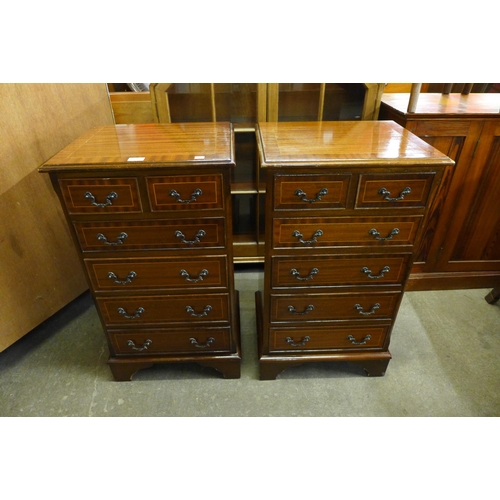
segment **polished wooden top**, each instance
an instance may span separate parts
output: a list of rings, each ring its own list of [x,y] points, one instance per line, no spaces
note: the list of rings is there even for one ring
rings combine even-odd
[[[225,122],[206,123],[141,124],[129,125],[116,125],[97,127],[86,132],[46,162],[39,170],[45,172],[86,168],[91,170],[115,168],[147,168],[187,165],[195,165],[234,164],[234,144],[231,124]]]
[[[305,166],[326,165],[330,166],[350,164],[383,165],[416,164],[453,164],[452,160],[404,128],[392,121],[336,121],[334,122],[271,122],[258,124],[257,137],[260,157],[262,166],[292,165]]]
[[[448,117],[469,115],[480,118],[486,116],[495,115],[495,117],[500,117],[500,94],[496,93],[491,94],[487,93],[472,93],[465,95],[457,93],[444,94],[438,93],[421,93],[418,98],[416,110],[412,113],[407,113],[410,93],[391,93],[383,95],[382,102],[393,108],[399,112],[408,116],[417,117],[421,116],[427,118],[434,116],[440,116],[447,115]]]

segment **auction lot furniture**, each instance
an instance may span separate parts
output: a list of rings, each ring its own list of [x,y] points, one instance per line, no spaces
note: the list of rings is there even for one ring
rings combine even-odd
[[[105,126],[89,130],[45,163],[39,171],[48,173],[62,205],[107,337],[110,354],[108,363],[116,380],[130,380],[134,373],[157,363],[192,362],[217,369],[226,378],[238,378],[240,374],[240,345],[238,295],[234,288],[230,181],[234,164],[234,138],[231,123],[119,125]]]
[[[259,123],[256,131],[260,166],[266,173],[265,267],[264,290],[256,293],[257,320],[259,344],[260,379],[273,379],[287,367],[314,361],[347,361],[360,364],[370,376],[384,375],[390,358],[389,342],[414,256],[438,191],[445,168],[454,165],[452,160],[394,122],[338,121],[334,122],[277,122]]]

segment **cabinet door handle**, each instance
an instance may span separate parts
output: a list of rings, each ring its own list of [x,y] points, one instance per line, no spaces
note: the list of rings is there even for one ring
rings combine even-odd
[[[393,238],[395,235],[399,234],[399,229],[395,228],[391,231],[387,237],[380,237],[380,233],[375,229],[374,228],[369,231],[369,235],[374,236],[374,239],[381,241],[389,240]]]
[[[347,339],[354,345],[364,345],[371,339],[371,335],[367,335],[359,342],[357,342],[354,336],[350,335],[348,335]]]
[[[107,240],[107,238],[101,233],[97,234],[97,239],[107,245],[114,246],[123,244],[124,240],[128,237],[127,233],[123,232],[122,232],[117,236],[116,241],[112,242]]]
[[[314,310],[314,306],[312,305],[308,305],[302,312],[298,312],[294,307],[295,306],[291,305],[287,307],[287,310],[293,314],[300,315],[304,315],[308,313],[309,312]]]
[[[377,303],[373,305],[370,311],[365,312],[364,310],[363,312],[363,307],[359,304],[355,304],[354,308],[359,311],[360,316],[361,315],[365,315],[366,316],[374,314],[376,311],[376,310],[380,308],[380,304],[378,303]]]
[[[196,313],[192,307],[190,306],[186,306],[186,310],[191,316],[196,317],[200,317],[207,316],[210,311],[212,310],[212,306],[208,305],[207,305],[202,312],[203,313]]]
[[[304,191],[300,189],[296,190],[294,194],[299,197],[301,198],[301,200],[307,203],[313,203],[317,201],[321,201],[322,197],[328,193],[328,189],[327,188],[323,188],[316,194],[315,198],[311,199],[307,199],[307,195]]]
[[[180,239],[183,243],[191,245],[195,244],[200,242],[200,238],[204,237],[207,233],[203,230],[199,230],[195,236],[195,239],[191,241],[185,239],[185,235],[180,231],[178,229],[175,233],[175,236]]]
[[[376,279],[383,278],[385,273],[389,272],[390,271],[390,267],[388,266],[384,266],[382,270],[381,269],[380,274],[375,276],[371,274],[372,272],[371,270],[366,267],[364,267],[360,270],[364,273],[367,274],[368,278],[372,279]]]
[[[145,309],[141,307],[140,307],[135,311],[134,315],[129,315],[126,311],[125,309],[121,307],[117,309],[117,312],[122,315],[127,319],[136,319],[140,317],[145,311]]]
[[[173,197],[177,199],[175,200],[180,203],[190,203],[196,201],[198,196],[202,195],[202,190],[198,188],[193,191],[193,192],[190,199],[181,199],[181,196],[176,190],[172,189],[169,194]]]
[[[201,344],[194,338],[190,338],[189,340],[191,344],[198,348],[206,348],[210,347],[213,342],[215,342],[215,340],[213,337],[209,337],[211,338],[208,338],[205,344]]]
[[[84,195],[85,198],[90,201],[92,206],[97,206],[95,207],[103,208],[112,205],[112,201],[117,199],[118,197],[117,193],[115,192],[110,192],[106,197],[106,202],[104,203],[97,203],[94,196],[91,192],[87,191]]]
[[[291,269],[290,272],[296,279],[301,281],[305,281],[313,279],[313,276],[319,273],[319,271],[317,268],[313,268],[307,277],[300,277],[300,272],[295,269]]]
[[[116,284],[120,284],[123,285],[131,283],[132,281],[137,275],[134,271],[130,271],[125,279],[126,280],[120,280],[113,272],[109,272],[108,274],[108,278],[113,280]]]
[[[309,240],[303,240],[303,236],[298,230],[294,230],[296,231],[293,231],[292,236],[296,237],[302,244],[309,245],[317,242],[317,237],[324,235],[322,230],[318,230],[313,234],[311,239]]]
[[[383,199],[390,202],[394,202],[398,201],[403,200],[405,195],[409,194],[411,192],[411,188],[409,187],[405,187],[397,198],[390,198],[390,191],[389,191],[384,187],[379,190],[379,194],[385,197]]]
[[[131,347],[132,349],[133,350],[141,352],[148,349],[148,348],[152,343],[152,341],[148,339],[143,343],[142,347],[137,347],[133,341],[132,340],[128,340],[127,343],[127,345]]]
[[[310,338],[309,336],[305,336],[300,342],[296,343],[294,341],[291,337],[286,337],[285,340],[287,343],[294,347],[299,347],[304,346],[309,340],[310,342]]]
[[[186,281],[195,283],[199,281],[203,281],[204,276],[205,277],[209,274],[208,270],[204,269],[199,273],[197,278],[191,278],[189,274],[186,270],[183,269],[179,272],[181,276],[185,277]]]

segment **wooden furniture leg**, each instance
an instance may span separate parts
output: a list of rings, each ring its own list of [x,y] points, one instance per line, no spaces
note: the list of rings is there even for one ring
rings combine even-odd
[[[485,299],[489,304],[493,304],[497,302],[500,298],[500,287],[496,287],[498,288],[494,288],[491,292],[486,295]]]

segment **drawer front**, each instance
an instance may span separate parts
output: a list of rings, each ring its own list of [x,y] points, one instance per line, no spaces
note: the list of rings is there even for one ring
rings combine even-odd
[[[273,248],[347,247],[376,246],[374,247],[408,246],[413,245],[423,216],[412,216],[414,217],[358,218],[348,218],[280,219],[273,219]]]
[[[202,175],[198,176],[178,176],[148,177],[146,180],[151,208],[152,212],[161,211],[171,211],[199,209],[207,210],[214,209],[223,209],[224,203],[221,175]]]
[[[213,352],[230,352],[230,328],[197,328],[196,331],[179,329],[177,330],[124,330],[110,331],[109,336],[117,354],[136,355],[147,355],[165,353],[186,353],[201,354]]]
[[[119,221],[107,222],[73,222],[83,251],[135,250],[140,249],[193,249],[225,247],[225,218],[217,218],[173,220],[156,220],[124,222]]]
[[[357,196],[355,204],[355,208],[393,208],[404,207],[423,208],[426,206],[435,174],[433,173],[423,173],[419,174],[365,174],[360,176]]]
[[[278,210],[317,209],[345,209],[347,202],[347,194],[351,177],[350,173],[341,175],[292,175],[282,176],[276,175],[274,179],[274,208]]]
[[[365,293],[339,294],[271,295],[271,322],[298,322],[348,320],[358,320],[389,319],[393,318],[401,296],[400,292],[376,293]]]
[[[363,326],[334,326],[327,328],[322,327],[296,328],[271,328],[270,333],[270,352],[289,351],[313,351],[330,350],[379,349],[383,348],[390,325]]]
[[[98,292],[135,289],[196,288],[228,288],[226,271],[227,261],[226,256],[205,256],[192,258],[152,258],[108,259],[88,259],[84,260],[94,290]]]
[[[229,298],[227,294],[201,295],[128,296],[109,298],[96,298],[97,303],[104,321],[107,325],[122,324],[133,326],[147,324],[178,323],[223,322],[229,322]]]
[[[142,211],[137,180],[133,178],[86,178],[82,179],[60,179],[59,181],[65,205],[70,214],[86,214],[131,213]]]
[[[407,272],[410,254],[400,254],[402,255],[370,256],[354,256],[304,257],[303,258],[273,257],[272,264],[272,287],[329,287],[355,285],[402,285]]]

